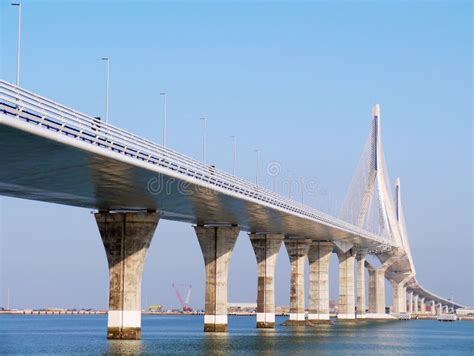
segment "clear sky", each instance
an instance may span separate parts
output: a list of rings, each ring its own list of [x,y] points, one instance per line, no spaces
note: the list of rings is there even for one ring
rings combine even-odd
[[[110,122],[160,143],[163,120],[161,90],[168,93],[169,147],[201,159],[201,116],[208,117],[208,161],[225,170],[232,170],[232,135],[238,136],[237,174],[252,180],[255,173],[255,148],[261,149],[261,177],[268,162],[277,161],[282,166],[282,176],[317,181],[318,191],[305,197],[306,203],[336,215],[370,129],[370,108],[376,101],[381,105],[384,148],[392,183],[401,176],[406,219],[419,282],[432,291],[474,306],[472,139],[472,3],[468,2],[233,2],[227,3],[209,2],[23,1],[21,86],[94,116],[103,116],[105,68],[100,58],[110,56]],[[108,263],[90,210],[0,197],[0,305],[5,305],[9,287],[12,307],[107,307]],[[178,304],[171,286],[172,282],[193,284],[192,305],[202,308],[204,296],[204,263],[191,225],[161,220],[146,261],[143,283],[143,303],[174,307]],[[247,235],[241,232],[232,258],[229,277],[229,300],[235,302],[255,302],[257,285],[256,262]],[[17,10],[7,0],[1,1],[1,79],[15,82]],[[289,260],[283,247],[278,257],[276,302],[287,306],[289,298]],[[337,258],[331,260],[331,300],[337,296]]]

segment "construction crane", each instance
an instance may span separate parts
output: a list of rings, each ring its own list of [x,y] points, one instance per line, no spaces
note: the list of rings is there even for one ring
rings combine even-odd
[[[179,301],[182,307],[182,311],[185,312],[192,312],[193,310],[191,306],[189,305],[190,297],[191,297],[192,285],[181,284],[175,285],[177,284],[173,283],[172,286],[175,291],[177,298]],[[188,288],[185,301],[182,297],[180,292],[179,291],[178,286],[183,286]]]

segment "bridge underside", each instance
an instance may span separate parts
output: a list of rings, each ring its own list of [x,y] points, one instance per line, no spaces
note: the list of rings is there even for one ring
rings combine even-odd
[[[100,210],[155,210],[160,212],[161,218],[198,224],[224,224],[239,225],[243,230],[265,232],[280,233],[319,240],[345,241],[369,248],[377,246],[381,242],[354,235],[340,228],[312,220],[297,214],[291,214],[272,206],[209,189],[197,184],[187,182],[153,170],[153,166],[137,160],[99,148],[86,145],[79,147],[72,138],[68,144],[47,136],[48,130],[37,128],[30,129],[28,124],[22,123],[11,124],[11,119],[0,114],[0,195]],[[64,136],[63,141],[69,138]]]

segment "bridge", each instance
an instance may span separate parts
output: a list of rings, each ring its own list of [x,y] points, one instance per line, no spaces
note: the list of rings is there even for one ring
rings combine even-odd
[[[233,248],[240,230],[248,232],[258,265],[257,328],[271,328],[275,325],[274,280],[276,257],[283,243],[288,253],[291,267],[289,325],[324,323],[329,322],[329,260],[332,253],[336,253],[339,261],[338,321],[352,321],[362,319],[390,319],[406,313],[426,314],[426,305],[431,305],[430,313],[443,313],[463,306],[429,291],[418,282],[411,253],[401,197],[401,184],[398,178],[393,197],[382,145],[380,110],[378,105],[373,106],[371,131],[338,216],[332,216],[267,190],[260,186],[193,159],[5,81],[0,81],[0,195],[93,209],[108,260],[110,281],[109,288],[108,339],[139,339],[141,331],[141,281],[145,257],[160,218],[193,224],[204,258],[206,277],[204,331],[227,331],[227,274]],[[390,313],[386,313],[385,278],[393,286],[393,303]],[[309,262],[309,305],[305,305],[304,273],[306,258]],[[366,260],[368,255],[376,256],[381,265],[374,266]],[[366,268],[369,279],[366,293]]]

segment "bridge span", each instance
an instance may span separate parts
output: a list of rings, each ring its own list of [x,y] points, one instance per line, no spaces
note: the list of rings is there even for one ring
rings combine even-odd
[[[291,262],[290,313],[288,325],[327,322],[329,317],[328,263],[332,253],[337,253],[339,260],[339,286],[338,319],[392,318],[405,312],[424,313],[426,303],[434,310],[447,306],[458,308],[463,306],[429,292],[418,283],[409,245],[401,201],[400,184],[398,179],[393,199],[383,153],[380,124],[380,109],[377,104],[372,110],[372,130],[339,216],[334,217],[302,204],[101,121],[7,82],[0,80],[0,195],[94,209],[95,216],[108,259],[110,276],[109,297],[108,337],[116,339],[140,339],[141,321],[141,279],[146,253],[160,218],[193,223],[202,250],[206,269],[206,296],[204,330],[209,331],[227,331],[227,271],[233,247],[240,231],[248,231],[258,265],[257,327],[275,327],[274,279],[275,262],[281,243],[285,245]],[[385,312],[385,278],[393,284],[392,314]],[[304,284],[304,269],[307,258],[310,264],[309,304],[305,307]],[[376,255],[381,264],[375,267],[365,260],[368,254]],[[368,308],[366,304],[365,268],[369,271]]]

